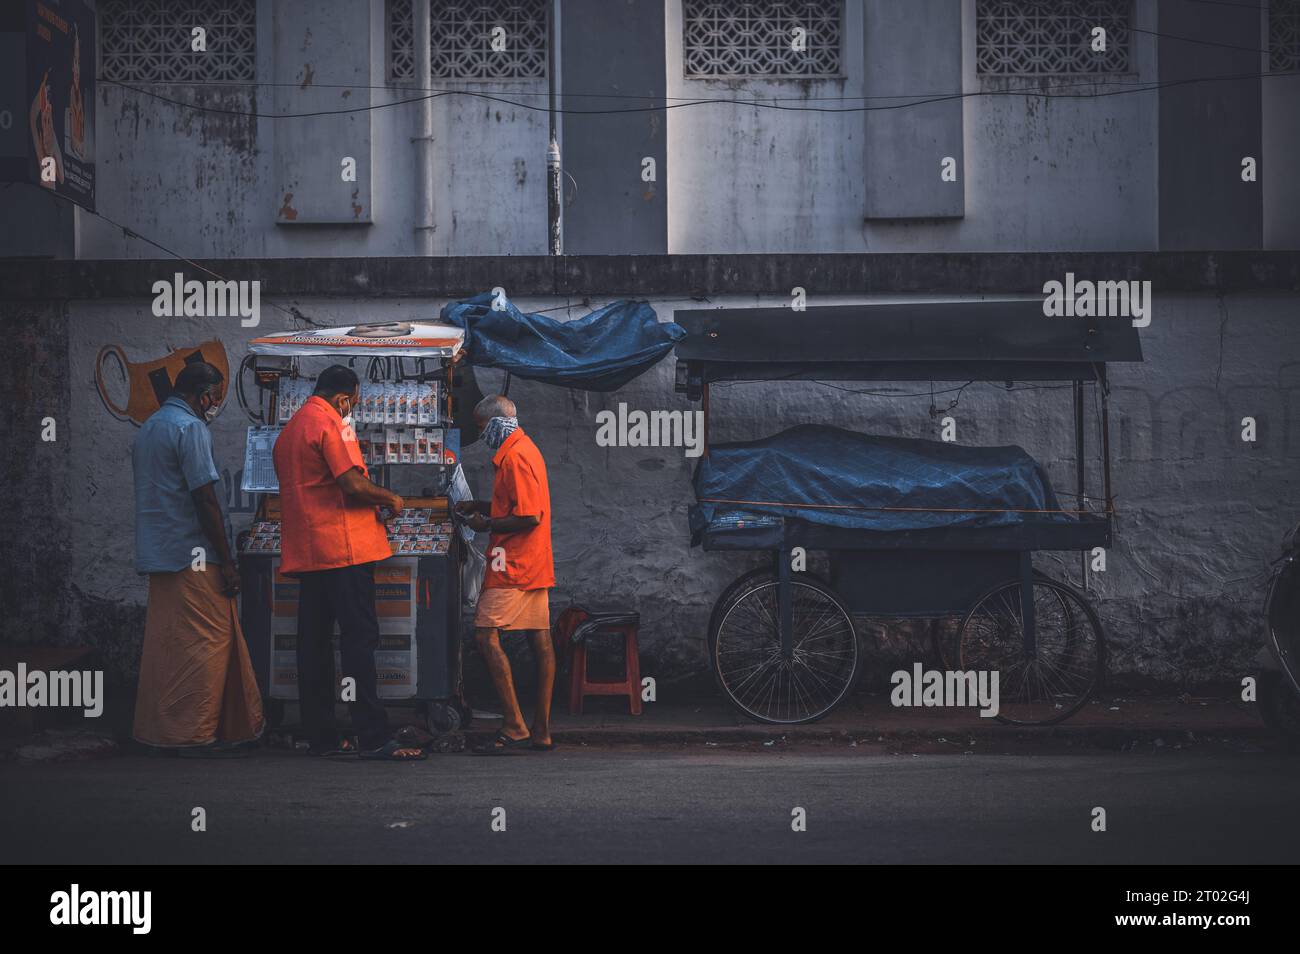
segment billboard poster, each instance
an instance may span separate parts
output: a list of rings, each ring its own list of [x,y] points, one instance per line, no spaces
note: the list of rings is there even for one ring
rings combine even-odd
[[[95,164],[94,159],[94,75],[95,13],[84,0],[26,0],[26,101],[22,121],[29,137],[28,180],[90,209],[94,209]]]

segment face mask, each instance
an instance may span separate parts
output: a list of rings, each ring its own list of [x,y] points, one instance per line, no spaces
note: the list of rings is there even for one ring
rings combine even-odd
[[[344,427],[349,428],[353,427],[353,408],[350,401],[349,402],[346,415],[342,413],[342,408],[339,409],[342,417],[342,423]]]
[[[484,428],[481,437],[485,444],[494,451],[500,448],[509,435],[518,427],[518,421],[516,417],[492,417]]]
[[[210,397],[208,398],[212,402],[208,408],[203,411],[203,418],[206,423],[210,424],[218,414],[220,409],[220,404]]]

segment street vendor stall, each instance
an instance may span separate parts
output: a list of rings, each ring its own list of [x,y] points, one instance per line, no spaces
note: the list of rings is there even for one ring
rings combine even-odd
[[[1086,703],[1105,673],[1103,626],[1083,593],[1034,569],[1032,555],[1038,550],[1087,551],[1111,546],[1115,508],[1111,484],[1107,363],[1142,361],[1138,332],[1128,322],[1114,319],[1044,317],[1040,301],[981,301],[813,307],[798,315],[785,308],[676,311],[675,319],[688,333],[677,345],[677,389],[702,404],[707,436],[711,384],[743,381],[896,381],[1029,383],[1064,382],[1072,391],[1076,490],[1061,503],[1039,464],[1018,447],[988,448],[863,435],[828,426],[805,426],[750,443],[707,446],[695,474],[696,503],[691,512],[692,541],[708,551],[771,551],[772,564],[744,574],[723,591],[713,609],[708,634],[709,656],[719,686],[734,706],[757,722],[796,723],[821,719],[847,696],[858,674],[859,645],[852,617],[959,617],[961,624],[951,670],[1000,672],[1001,721],[1044,725],[1065,719]],[[1090,497],[1087,487],[1085,407],[1092,396],[1098,419],[1102,494]],[[795,549],[829,551],[829,580],[792,568]]]
[[[280,720],[284,702],[297,699],[298,581],[280,573],[280,533],[278,488],[271,452],[281,428],[313,392],[313,381],[304,363],[314,358],[354,365],[361,380],[361,397],[352,422],[370,478],[389,488],[400,473],[406,485],[416,484],[417,493],[402,489],[407,508],[386,523],[392,556],[375,567],[376,605],[381,641],[375,655],[381,699],[396,701],[414,700],[424,710],[431,732],[457,729],[468,716],[460,691],[462,537],[452,515],[452,505],[466,493],[459,463],[459,430],[453,426],[453,393],[457,385],[456,362],[464,347],[464,331],[448,325],[398,322],[274,334],[253,340],[238,383],[242,391],[244,371],[254,374],[259,395],[251,408],[242,488],[259,499],[254,522],[239,540],[242,586],[240,618],[271,723]],[[341,675],[335,627],[336,675]]]

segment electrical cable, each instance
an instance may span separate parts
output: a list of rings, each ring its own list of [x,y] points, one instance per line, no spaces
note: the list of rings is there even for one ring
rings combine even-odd
[[[754,102],[806,102],[813,101],[836,102],[884,100],[953,95],[956,91],[950,90],[887,95],[851,96],[842,94],[821,96],[767,96],[757,99],[736,99],[732,97],[695,96],[681,97],[589,92],[570,90],[559,94],[560,98],[625,100],[639,102],[658,100],[693,104],[730,103],[745,105]],[[260,81],[146,81],[135,85],[105,77],[98,77],[97,82],[147,92],[143,87],[153,86],[228,89],[245,87],[302,89],[301,84]],[[376,90],[395,91],[407,93],[479,93],[501,95],[499,87],[439,86],[419,86],[414,83],[376,85],[314,83],[312,89]],[[1076,75],[1069,81],[1038,88],[1062,89],[1080,86],[1141,86],[1142,81],[1130,79],[1114,79],[1112,74],[1097,73]],[[512,90],[509,95],[521,97],[548,97],[548,93],[544,91]],[[1018,78],[1036,79],[1030,74]],[[990,73],[988,78],[1001,78]]]
[[[1300,75],[1300,71],[1257,71],[1247,73],[1185,78],[1160,82],[1128,84],[1122,89],[1089,94],[1049,93],[1051,89],[1098,84],[1084,80],[1055,87],[1049,84],[1032,88],[983,90],[936,95],[887,105],[832,108],[813,106],[795,106],[759,100],[699,99],[641,107],[589,110],[560,108],[555,111],[561,115],[605,115],[655,113],[704,105],[736,105],[781,111],[827,113],[859,113],[905,109],[936,103],[982,97],[1019,96],[1061,99],[1092,99],[1154,91],[1202,82],[1226,82],[1253,79]],[[549,107],[520,102],[499,95],[459,90],[439,92],[385,103],[334,110],[319,110],[300,113],[266,113],[200,105],[169,97],[135,86],[110,80],[101,80],[105,83],[192,111],[272,120],[341,115],[373,111],[450,96],[464,96],[538,112],[550,112]]]
[[[495,87],[485,88],[418,86],[413,82],[393,82],[382,84],[353,84],[325,83],[312,81],[310,89],[358,89],[447,94],[499,94]],[[661,99],[695,105],[718,102],[746,105],[764,101],[739,100],[727,97],[675,97],[567,90],[558,92],[560,97],[569,96],[581,99],[609,99],[639,101]],[[304,88],[301,82],[237,81],[207,81],[198,80],[160,82],[152,85],[232,88],[237,87],[291,88],[300,90]],[[771,97],[770,102],[846,101],[945,96],[954,95],[951,91],[939,93],[915,93],[885,96],[805,96]],[[1167,39],[1266,54],[1269,50],[1223,43],[1124,25],[1122,30]],[[1111,74],[1098,73],[1094,76],[1086,74],[1066,83],[1047,85],[1039,89],[1056,89],[1084,85],[1142,85],[1140,81],[1117,81],[1106,78]],[[1183,0],[1208,5],[1238,8],[1261,14],[1264,8],[1257,4],[1233,2],[1229,0]],[[337,111],[348,112],[397,105],[401,102],[418,102],[431,97],[421,97],[394,103],[380,104]],[[521,90],[510,93],[514,96],[550,97],[550,90]],[[96,81],[148,93],[134,86],[101,75]],[[772,81],[767,77],[758,76],[744,78],[756,81]],[[1265,75],[1275,75],[1275,71],[1268,71]]]
[[[1161,38],[1240,51],[1267,54],[1271,54],[1270,50],[1223,43],[1219,42],[1158,32],[1135,27],[1128,27],[1131,32],[1145,34]]]
[[[218,273],[117,221],[102,212],[90,209],[70,198],[28,182],[22,183],[40,191],[44,195],[49,195],[67,202],[119,229],[125,237],[137,239],[160,250],[175,259],[222,282],[231,281]],[[312,326],[321,327],[315,320],[305,315],[295,307],[286,308],[273,302],[267,302],[271,307],[287,315],[292,319],[304,322]]]

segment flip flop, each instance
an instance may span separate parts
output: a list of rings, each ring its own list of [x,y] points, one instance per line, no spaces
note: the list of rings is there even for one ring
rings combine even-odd
[[[353,755],[357,754],[357,749],[350,739],[343,739],[331,747],[317,747],[313,746],[308,749],[308,754],[314,757],[327,758]]]
[[[394,734],[394,739],[408,747],[415,748],[421,748],[433,739],[426,734],[423,734],[413,726],[407,725],[399,728]]]
[[[512,755],[531,748],[531,735],[520,739],[512,739],[500,731],[492,742],[484,745],[476,746],[473,750],[474,754],[488,756]]]
[[[359,758],[366,760],[376,760],[404,762],[428,759],[428,752],[416,746],[402,743],[395,740],[391,740],[375,750],[364,750],[359,753]],[[419,753],[415,755],[398,755],[397,753],[403,750],[415,750]]]
[[[554,742],[547,743],[533,742],[530,747],[535,750],[540,751],[551,751],[555,750],[557,746]]]

